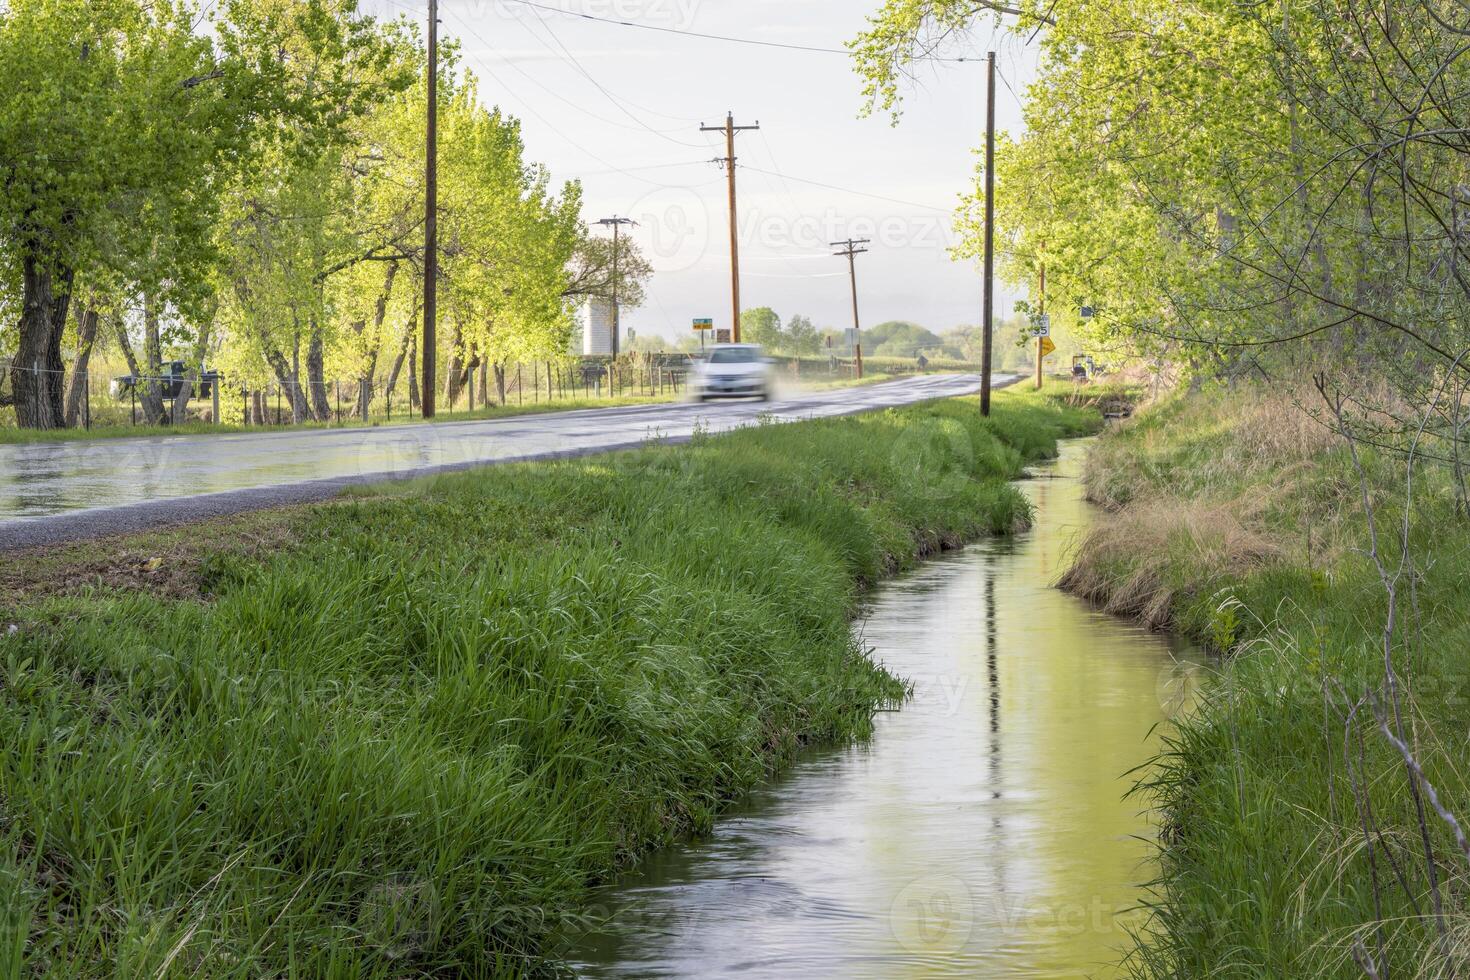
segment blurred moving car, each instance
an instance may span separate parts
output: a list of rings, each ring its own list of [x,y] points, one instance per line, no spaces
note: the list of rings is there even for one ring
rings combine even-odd
[[[700,401],[718,398],[753,397],[765,401],[770,399],[773,386],[772,360],[764,356],[761,346],[750,344],[722,344],[711,348],[706,358],[695,366],[691,379],[691,392]]]

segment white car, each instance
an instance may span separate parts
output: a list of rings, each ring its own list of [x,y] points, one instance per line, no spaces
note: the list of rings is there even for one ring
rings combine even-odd
[[[718,398],[732,398],[753,397],[763,401],[770,400],[773,384],[772,360],[764,356],[760,346],[749,344],[724,344],[713,347],[705,358],[696,365],[692,378],[691,393],[700,401]]]

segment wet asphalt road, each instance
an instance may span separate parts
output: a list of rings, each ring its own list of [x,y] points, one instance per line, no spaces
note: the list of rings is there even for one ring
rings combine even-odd
[[[375,428],[250,433],[230,436],[162,437],[0,446],[0,552],[138,531],[248,511],[330,498],[350,486],[447,472],[496,463],[570,457],[637,446],[652,440],[686,442],[699,425],[712,434],[751,424],[764,412],[783,422],[847,414],[978,392],[981,378],[973,375],[928,375],[875,385],[796,394],[767,403],[666,404],[533,415],[494,420]],[[1016,381],[1015,376],[995,376],[997,387]]]

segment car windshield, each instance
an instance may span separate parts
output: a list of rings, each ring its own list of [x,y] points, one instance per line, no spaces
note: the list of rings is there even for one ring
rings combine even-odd
[[[710,364],[728,364],[751,363],[759,360],[756,348],[723,348],[714,350],[710,355],[709,360]]]

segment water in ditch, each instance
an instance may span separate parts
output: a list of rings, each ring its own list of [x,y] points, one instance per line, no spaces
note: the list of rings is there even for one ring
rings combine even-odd
[[[598,925],[576,939],[569,966],[586,978],[990,978],[1115,976],[1150,871],[1150,822],[1141,800],[1126,798],[1133,769],[1151,758],[1167,720],[1186,706],[1204,660],[1188,647],[1095,611],[1052,587],[1092,515],[1078,481],[1086,445],[1072,443],[1022,487],[1037,506],[1036,529],[1013,540],[992,540],[936,561],[880,589],[858,629],[874,657],[914,683],[915,698],[901,710],[881,715],[874,739],[860,746],[812,752],[721,820],[708,839],[661,852],[598,897]]]

